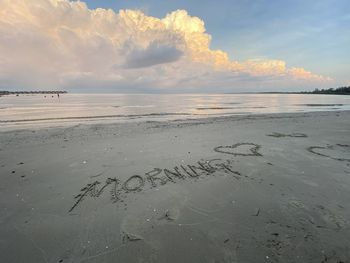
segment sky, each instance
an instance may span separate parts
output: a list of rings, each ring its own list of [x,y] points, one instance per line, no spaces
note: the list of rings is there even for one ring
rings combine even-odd
[[[350,1],[346,0],[302,0],[255,0],[223,0],[219,1],[199,0],[179,0],[175,1],[153,0],[148,1],[102,0],[71,1],[66,0],[0,0],[0,90],[67,90],[71,92],[165,93],[202,92],[216,93],[227,92],[278,91],[299,91],[350,85]]]

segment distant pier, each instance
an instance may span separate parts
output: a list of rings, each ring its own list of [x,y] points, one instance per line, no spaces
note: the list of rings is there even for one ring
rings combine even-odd
[[[63,94],[68,92],[66,91],[0,91],[0,96],[11,95],[28,94]]]

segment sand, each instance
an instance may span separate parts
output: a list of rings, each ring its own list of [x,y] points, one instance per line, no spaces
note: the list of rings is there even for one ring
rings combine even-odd
[[[329,112],[243,116],[181,121],[94,125],[79,125],[72,127],[4,132],[0,133],[0,261],[33,263],[48,262],[264,262],[350,262],[350,112]]]

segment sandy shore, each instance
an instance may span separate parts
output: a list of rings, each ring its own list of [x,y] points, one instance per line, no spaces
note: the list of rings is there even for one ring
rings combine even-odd
[[[321,112],[317,113],[281,114],[180,121],[115,124],[4,132],[0,133],[0,261],[33,263],[48,262],[233,262],[350,262],[350,112]]]

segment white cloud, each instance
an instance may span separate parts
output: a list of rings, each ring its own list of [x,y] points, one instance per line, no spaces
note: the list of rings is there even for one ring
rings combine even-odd
[[[210,49],[211,36],[206,31],[204,23],[200,18],[190,16],[185,10],[174,11],[162,19],[148,16],[138,10],[121,10],[117,13],[111,10],[101,9],[90,10],[82,1],[71,2],[67,0],[0,0],[0,89],[50,89],[57,88],[81,89],[88,88],[98,91],[103,89],[134,92],[140,89],[156,91],[164,90],[181,91],[233,91],[238,88],[265,87],[290,87],[294,85],[304,86],[317,84],[328,83],[331,79],[311,73],[301,68],[287,68],[286,62],[278,60],[251,60],[243,62],[229,60],[227,53],[223,51]]]

